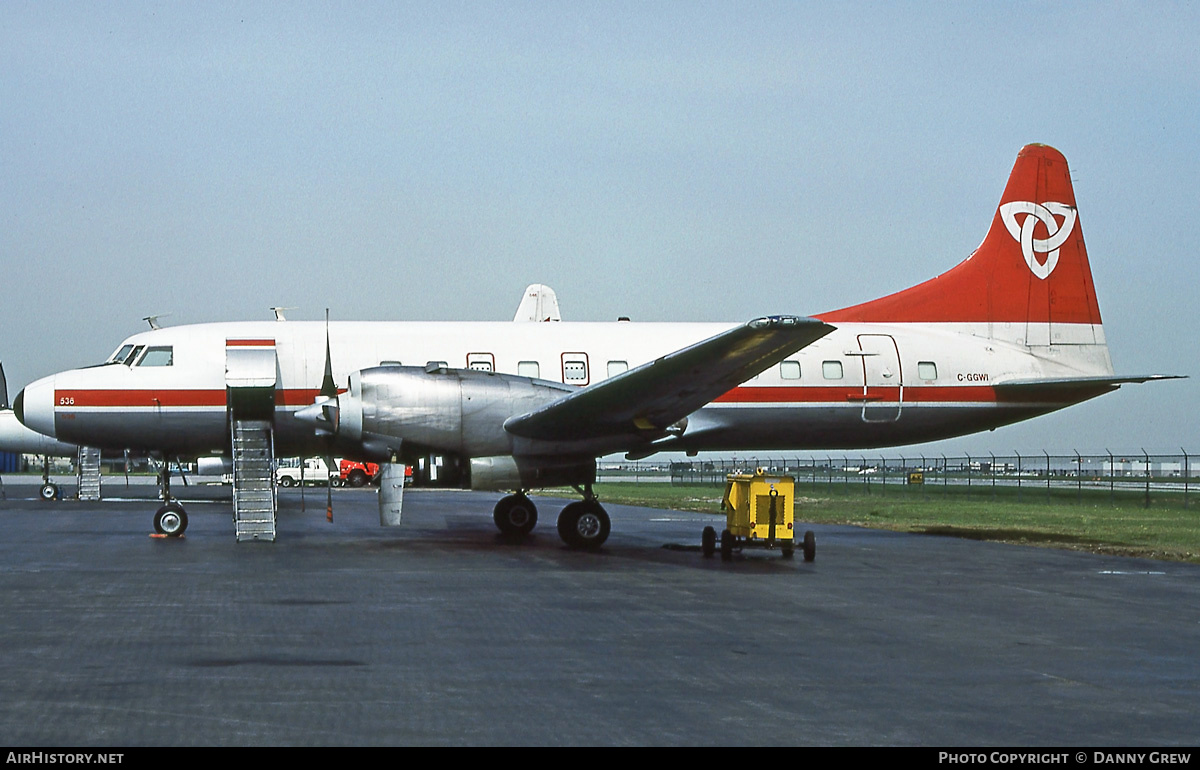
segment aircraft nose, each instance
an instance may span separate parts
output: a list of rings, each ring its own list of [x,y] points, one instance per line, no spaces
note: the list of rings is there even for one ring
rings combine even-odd
[[[18,420],[26,427],[43,435],[55,438],[54,401],[55,384],[53,376],[38,380],[25,387],[17,396],[13,404],[13,409]]]

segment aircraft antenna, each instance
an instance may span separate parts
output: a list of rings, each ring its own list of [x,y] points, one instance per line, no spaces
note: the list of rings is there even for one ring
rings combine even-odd
[[[157,314],[148,316],[141,319],[147,322],[152,330],[157,330],[162,328],[157,319],[171,315],[169,312],[164,314]]]

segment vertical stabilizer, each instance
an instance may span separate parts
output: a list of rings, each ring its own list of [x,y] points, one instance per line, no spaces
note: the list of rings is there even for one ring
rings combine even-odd
[[[1102,344],[1101,319],[1067,163],[1062,154],[1047,145],[1031,144],[1021,149],[985,239],[973,254],[951,270],[931,280],[887,297],[817,316],[825,322],[916,323],[975,323],[989,335],[1032,346],[1065,344]]]
[[[513,320],[517,322],[556,322],[561,321],[560,311],[556,295],[553,289],[545,285],[535,284],[527,287]]]

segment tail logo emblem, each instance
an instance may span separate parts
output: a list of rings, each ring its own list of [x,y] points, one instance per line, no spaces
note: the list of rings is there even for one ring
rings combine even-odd
[[[1023,257],[1031,272],[1038,278],[1044,280],[1052,273],[1058,262],[1060,246],[1067,240],[1073,230],[1077,217],[1076,209],[1069,205],[1056,202],[1035,203],[1027,201],[1015,201],[1001,205],[999,210],[1003,221],[1010,235],[1020,243]],[[1045,225],[1049,237],[1042,239],[1034,238],[1033,233],[1038,221]],[[1039,262],[1034,253],[1045,253],[1045,262]],[[1017,217],[1022,214],[1026,215],[1019,224]],[[1060,225],[1058,217],[1063,219]]]

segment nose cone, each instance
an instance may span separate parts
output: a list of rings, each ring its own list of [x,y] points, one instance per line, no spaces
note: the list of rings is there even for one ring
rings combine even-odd
[[[55,378],[51,376],[36,381],[25,388],[19,393],[13,405],[16,417],[24,426],[45,436],[56,437],[54,410]]]

